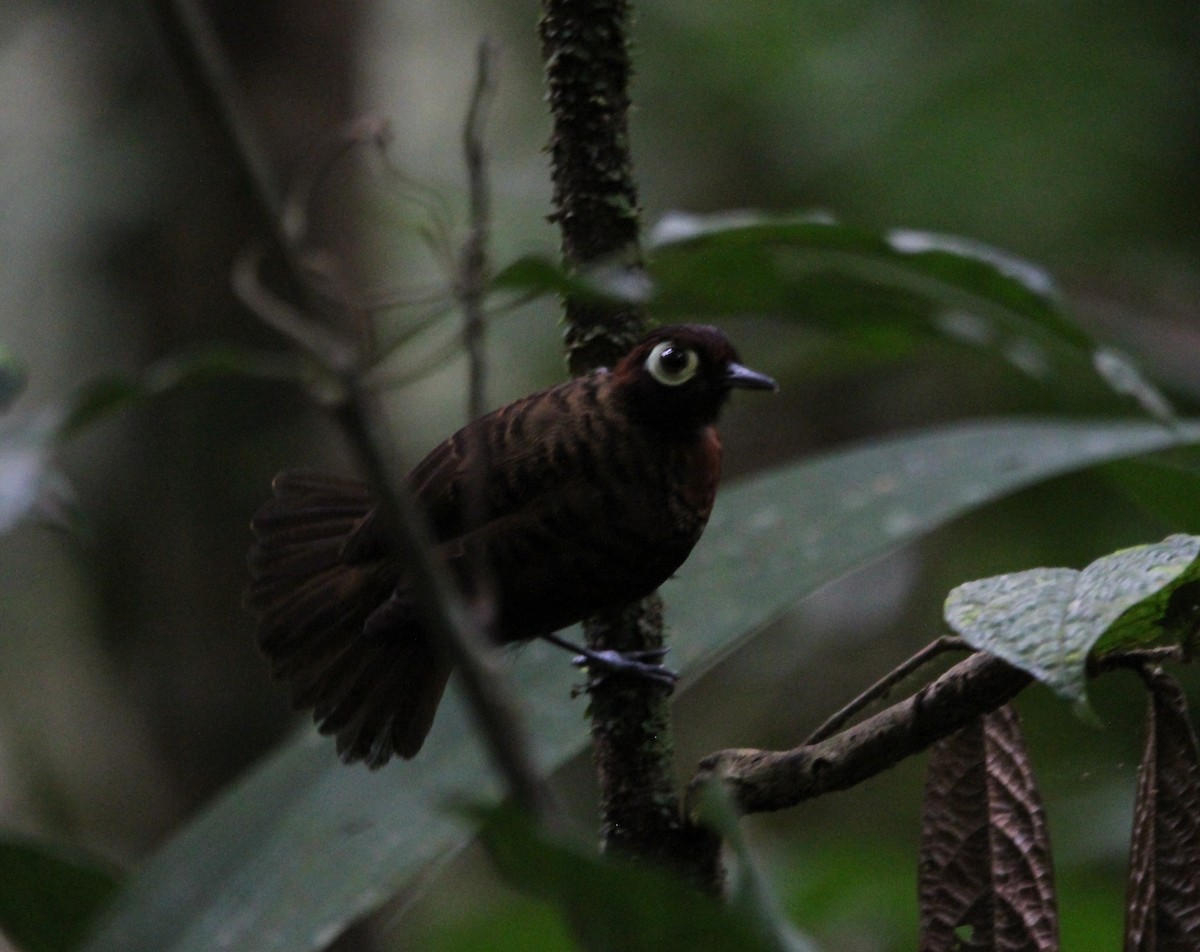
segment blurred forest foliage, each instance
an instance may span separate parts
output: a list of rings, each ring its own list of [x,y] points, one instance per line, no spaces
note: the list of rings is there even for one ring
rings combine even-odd
[[[1081,324],[1150,368],[1185,412],[1200,400],[1194,357],[1200,343],[1200,24],[1192,3],[887,0],[704,3],[644,0],[636,5],[633,149],[647,227],[667,210],[824,210],[867,229],[917,228],[971,236],[1042,264],[1058,278]],[[26,524],[0,538],[0,826],[80,845],[122,866],[136,861],[295,725],[255,652],[241,601],[248,520],[283,465],[351,466],[330,425],[298,390],[275,383],[223,379],[145,405],[89,429],[59,454],[81,516],[77,535]],[[236,255],[262,232],[252,201],[190,101],[146,4],[8,0],[0,10],[0,341],[26,365],[29,386],[10,416],[61,403],[80,382],[214,341],[281,346],[232,296],[229,274]],[[504,63],[492,119],[495,261],[554,250],[535,3],[428,0],[376,4],[215,0],[209,6],[285,182],[346,122],[364,111],[388,118],[395,135],[391,156],[409,177],[443,196],[457,223],[465,221],[459,137],[480,36],[500,41]],[[719,746],[783,746],[940,629],[940,598],[960,580],[1035,565],[1080,565],[1117,546],[1159,539],[1171,525],[1133,505],[1103,474],[1064,478],[973,515],[819,594],[704,679],[677,703],[681,770]],[[1059,395],[987,353],[957,345],[840,337],[764,315],[747,315],[727,327],[747,361],[782,381],[779,401],[734,405],[723,426],[729,476],[856,438],[967,416],[1058,411]],[[908,764],[861,789],[748,825],[791,914],[835,949],[911,948],[920,764]],[[1066,948],[1099,948],[1117,935],[1141,705],[1119,683],[1097,686],[1104,732],[1071,721],[1041,690],[1022,700],[1059,858]],[[364,195],[330,185],[319,219],[332,246],[355,248],[381,284],[444,285],[446,268],[417,241],[413,207],[382,181]],[[496,405],[562,377],[555,307],[548,301],[495,319],[490,330],[490,400]],[[427,900],[415,925],[379,928],[381,944],[400,947],[415,928],[428,948],[532,948],[520,902],[466,913]],[[459,357],[395,393],[391,404],[404,450],[415,459],[464,420],[464,363]],[[568,775],[587,816],[586,766]],[[437,346],[417,340],[416,363]]]

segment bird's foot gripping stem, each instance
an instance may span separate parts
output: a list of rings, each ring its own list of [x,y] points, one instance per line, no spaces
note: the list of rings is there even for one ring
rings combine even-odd
[[[650,649],[624,652],[611,649],[605,650],[595,650],[580,646],[554,635],[547,635],[545,640],[574,653],[573,663],[576,667],[589,669],[589,681],[582,691],[589,691],[614,677],[627,677],[643,678],[672,690],[679,679],[678,674],[660,663],[669,650],[666,646]]]

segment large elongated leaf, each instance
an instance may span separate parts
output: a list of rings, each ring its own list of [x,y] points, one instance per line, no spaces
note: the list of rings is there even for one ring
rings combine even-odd
[[[92,952],[182,952],[186,950],[307,950],[321,947],[357,916],[378,905],[424,866],[471,835],[443,807],[448,797],[468,791],[476,800],[494,788],[489,768],[472,739],[462,703],[450,696],[420,757],[374,773],[338,764],[331,744],[306,732],[232,787],[136,874],[107,924],[87,947]],[[783,467],[724,490],[703,542],[666,591],[669,621],[682,635],[673,642],[674,656],[688,676],[714,663],[744,637],[819,586],[956,516],[1039,480],[1106,461],[1200,440],[1200,423],[1168,429],[1153,424],[991,421],[908,435]],[[583,749],[587,735],[582,702],[572,709],[566,695],[574,675],[560,657],[532,644],[516,661],[517,679],[542,763],[548,770]]]
[[[770,311],[797,310],[814,294],[823,302],[836,290],[852,292],[834,308],[814,307],[811,318],[845,324],[857,304],[866,303],[873,314],[882,306],[894,310],[901,319],[934,319],[955,305],[965,309],[943,329],[973,344],[1005,344],[1027,348],[1035,343],[1023,334],[1038,326],[1067,345],[1090,350],[1090,339],[1068,316],[1050,274],[1029,262],[969,238],[899,229],[879,234],[819,215],[779,216],[742,212],[710,215],[667,214],[650,234],[651,273],[656,282],[655,307],[669,313]],[[1004,325],[991,322],[1000,316]]]
[[[750,313],[785,316],[859,340],[903,344],[934,334],[995,355],[1025,374],[1056,388],[1059,394],[1084,407],[1128,405],[1130,398],[1154,419],[1170,420],[1172,407],[1127,357],[1109,348],[1099,348],[1070,316],[1051,277],[1038,266],[998,249],[963,237],[900,229],[877,233],[821,215],[776,215],[754,212],[691,215],[677,212],[666,215],[652,230],[648,250],[648,281],[621,268],[600,268],[582,275],[569,275],[547,259],[525,258],[500,271],[493,284],[498,291],[584,295],[602,293],[619,300],[648,303],[654,315],[665,320],[709,318]]]

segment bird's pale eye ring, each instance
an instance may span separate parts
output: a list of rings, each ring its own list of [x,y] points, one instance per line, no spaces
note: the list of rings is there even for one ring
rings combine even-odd
[[[694,349],[683,347],[668,340],[655,345],[648,356],[645,367],[654,379],[667,386],[679,386],[694,377],[699,367],[699,356]]]

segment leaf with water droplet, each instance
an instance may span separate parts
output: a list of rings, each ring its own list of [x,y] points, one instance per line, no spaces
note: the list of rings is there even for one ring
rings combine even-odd
[[[1132,547],[1104,556],[1080,571],[1067,568],[1040,568],[963,583],[948,594],[944,611],[946,622],[969,643],[1026,671],[1069,700],[1086,700],[1086,663],[1090,652],[1100,653],[1154,640],[1164,635],[1173,593],[1200,578],[1200,536],[1174,535],[1159,543]]]
[[[1136,364],[1126,355],[1112,348],[1102,347],[1093,352],[1093,366],[1115,392],[1133,397],[1147,414],[1165,424],[1172,424],[1176,418],[1174,409],[1163,393],[1152,384]]]

